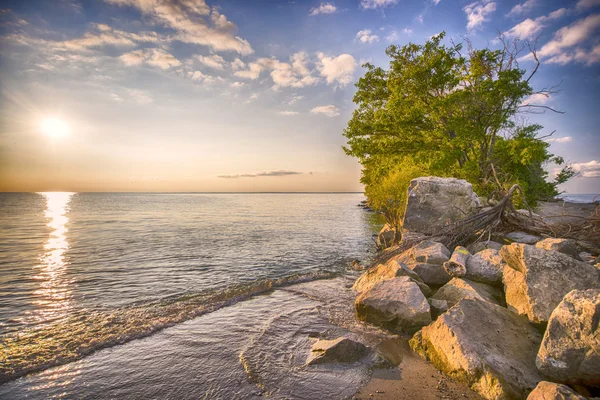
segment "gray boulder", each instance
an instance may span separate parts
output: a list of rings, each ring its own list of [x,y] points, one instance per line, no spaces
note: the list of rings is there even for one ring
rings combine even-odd
[[[382,281],[395,278],[395,277],[406,276],[412,279],[419,287],[425,296],[429,296],[431,294],[431,290],[421,279],[418,274],[409,268],[403,263],[393,259],[384,264],[380,264],[368,270],[360,276],[354,284],[353,289],[359,292],[363,292],[369,290],[376,284]]]
[[[417,273],[424,283],[428,285],[442,285],[448,282],[451,278],[441,265],[450,257],[450,252],[443,244],[426,240],[396,256],[391,259],[406,264],[408,268]]]
[[[497,304],[502,298],[502,294],[501,290],[484,284],[458,278],[453,278],[452,280],[440,288],[431,298],[433,300],[445,300],[450,308],[465,297],[471,297]]]
[[[313,344],[309,357],[306,363],[308,365],[328,363],[334,362],[351,363],[360,360],[367,352],[367,347],[360,343],[344,337],[342,337],[332,340],[319,340]]]
[[[552,313],[537,356],[536,363],[540,371],[556,381],[587,386],[600,386],[600,290],[596,289],[588,290],[575,290],[568,293]]]
[[[517,313],[525,315],[534,323],[543,323],[547,322],[552,312],[558,305],[566,294],[575,289],[585,290],[591,288],[600,288],[600,271],[592,266],[557,251],[545,250],[530,245],[513,243],[502,248],[500,252],[503,259],[507,264],[504,269],[503,280],[505,287],[506,302],[509,308]]]
[[[464,180],[452,178],[428,177],[421,177],[412,180],[408,189],[408,198],[403,225],[404,230],[432,234],[449,223],[459,220],[472,213],[481,206],[479,199],[472,189],[472,185]]]
[[[572,239],[548,238],[540,241],[536,243],[536,247],[547,250],[554,250],[570,256],[579,260],[579,253],[576,242]]]
[[[568,386],[551,382],[545,381],[541,381],[537,386],[529,395],[526,400],[586,400],[586,398],[578,394],[570,388]]]
[[[535,387],[541,379],[534,362],[535,354],[542,337],[535,328],[525,319],[500,306],[474,298],[465,298],[438,318],[432,324],[421,329],[409,342],[412,348],[449,376],[467,385],[486,399],[524,399]]]
[[[541,238],[541,237],[523,232],[517,232],[512,232],[506,235],[506,238],[513,242],[527,244],[535,244],[542,239]]]
[[[408,267],[418,274],[425,283],[429,285],[442,285],[450,281],[451,277],[446,271],[442,265],[436,264],[418,263],[413,264],[409,264]]]
[[[498,250],[492,249],[485,249],[467,258],[465,278],[471,280],[495,286],[502,286],[502,277],[505,264]]]
[[[374,285],[371,289],[360,294],[356,299],[355,305],[358,318],[367,322],[383,326],[390,329],[405,332],[413,332],[432,322],[429,304],[419,287],[412,279],[406,276],[403,276],[382,281]]]
[[[449,260],[451,253],[443,243],[435,242],[430,240],[426,240],[413,247],[413,256],[416,262],[420,263],[424,263],[442,265]]]
[[[447,311],[450,307],[447,301],[446,300],[442,300],[430,298],[428,300],[431,310],[433,316],[436,317]]]
[[[495,241],[490,240],[490,241],[477,242],[467,246],[467,248],[471,254],[475,254],[483,250],[488,249],[494,249],[499,251],[503,245],[502,244]]]
[[[377,243],[378,247],[384,249],[392,246],[395,242],[397,238],[397,234],[396,230],[392,228],[389,224],[385,224],[379,233]]]

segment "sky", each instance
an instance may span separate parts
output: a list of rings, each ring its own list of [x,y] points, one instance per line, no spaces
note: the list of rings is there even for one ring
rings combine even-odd
[[[367,61],[387,69],[386,46],[422,43],[442,30],[456,42],[467,36],[476,48],[497,46],[500,31],[511,39],[536,40],[541,66],[532,83],[537,90],[559,84],[560,93],[527,100],[565,112],[526,116],[543,127],[553,154],[564,156],[580,173],[561,189],[574,193],[600,193],[600,0],[555,1],[551,0],[502,1],[498,0],[342,0],[330,1],[294,0],[41,0],[0,2],[0,191],[361,191],[359,163],[341,150],[346,139],[341,135],[353,111],[354,84],[364,71],[361,65]],[[520,67],[529,70],[535,64],[523,54]]]

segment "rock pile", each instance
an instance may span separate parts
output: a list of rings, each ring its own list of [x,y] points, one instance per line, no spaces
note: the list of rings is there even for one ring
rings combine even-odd
[[[426,240],[383,263],[370,268],[355,282],[354,289],[359,293],[355,303],[358,318],[397,332],[416,332],[410,342],[412,348],[449,376],[464,383],[487,399],[580,399],[585,394],[600,394],[600,265],[593,265],[598,259],[598,254],[592,254],[583,261],[580,253],[595,247],[572,240],[538,237],[524,232],[514,232],[498,240],[449,249],[441,243]],[[411,185],[404,226],[425,234],[457,216],[449,211],[450,205],[464,205],[464,210],[471,211],[480,204],[471,188],[460,181],[429,177],[415,179]],[[439,203],[433,198],[445,199]]]

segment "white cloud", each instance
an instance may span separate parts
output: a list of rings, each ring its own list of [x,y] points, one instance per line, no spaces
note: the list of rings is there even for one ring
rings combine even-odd
[[[245,68],[246,66],[246,65],[243,61],[238,58],[237,58],[232,62],[231,63],[231,68],[234,70],[240,70]]]
[[[335,117],[340,115],[339,110],[336,106],[332,105],[326,105],[324,106],[320,106],[313,108],[310,112],[314,114],[320,114],[324,115],[328,117]]]
[[[275,90],[281,87],[295,87],[297,88],[314,85],[318,82],[317,78],[313,76],[311,71],[308,67],[309,60],[308,55],[304,52],[298,52],[291,55],[289,63],[283,62],[275,58],[261,58],[247,65],[248,69],[237,71],[233,75],[247,79],[258,79],[262,70],[268,70],[273,81]]]
[[[565,136],[567,137],[563,137],[549,138],[544,141],[551,143],[565,143],[573,141],[571,136]]]
[[[247,103],[253,102],[254,101],[258,99],[259,95],[255,93],[251,95],[246,102]]]
[[[525,14],[529,12],[539,4],[539,0],[528,0],[524,2],[525,3],[515,5],[511,10],[508,15],[511,16],[515,16]]]
[[[182,0],[177,2],[168,0],[104,0],[108,3],[124,6],[133,6],[140,10],[142,14],[150,16],[153,20],[176,31],[176,35],[172,38],[183,42],[207,46],[216,51],[232,51],[245,55],[253,53],[253,49],[245,39],[235,35],[236,26],[223,15],[219,11],[217,7],[210,8],[203,0]]]
[[[331,14],[336,12],[337,10],[336,6],[330,3],[321,3],[319,7],[314,8],[310,9],[310,15],[312,16],[320,14]]]
[[[419,24],[423,24],[424,20],[423,19],[423,13],[420,14],[415,18],[416,22],[421,23]]]
[[[195,71],[191,72],[188,72],[188,77],[195,81],[202,81],[206,79],[207,77],[207,75],[206,75],[200,71]]]
[[[547,103],[550,99],[550,95],[545,94],[541,93],[536,93],[529,96],[523,100],[521,104],[524,105],[539,105]]]
[[[371,30],[367,29],[359,31],[356,35],[356,39],[360,41],[362,43],[371,43],[375,42],[379,40],[379,38],[377,35],[373,34]]]
[[[143,105],[152,103],[153,101],[152,97],[146,92],[138,89],[130,89],[127,91],[130,97],[139,104]]]
[[[360,2],[360,6],[364,9],[373,9],[382,8],[397,4],[399,0],[361,0]]]
[[[246,85],[246,83],[245,82],[241,82],[237,81],[230,84],[230,87],[235,88],[240,88]]]
[[[595,178],[600,177],[600,162],[595,160],[590,161],[582,163],[575,163],[571,165],[575,170],[579,172],[579,176],[585,178]]]
[[[354,73],[356,66],[356,60],[349,54],[343,54],[336,57],[328,57],[321,53],[316,54],[320,60],[317,67],[319,69],[320,75],[326,78],[328,85],[336,82],[343,86],[352,82]]]
[[[280,111],[279,114],[285,116],[291,116],[298,115],[299,113],[295,111]]]
[[[505,35],[509,37],[514,37],[520,39],[533,39],[545,27],[545,23],[559,18],[563,16],[567,13],[567,9],[561,8],[545,16],[541,16],[533,20],[528,18],[511,28],[509,31],[505,32]]]
[[[234,75],[241,78],[254,80],[258,78],[263,70],[264,68],[259,62],[248,63],[248,69],[244,70],[240,70],[235,72]]]
[[[593,44],[591,48],[584,45],[590,39],[594,39],[596,33],[600,27],[600,14],[595,14],[576,21],[570,25],[560,29],[554,34],[553,39],[545,44],[537,53],[539,58],[545,59],[547,63],[566,64],[572,62],[578,62],[589,65],[600,62],[600,44]],[[532,59],[531,54],[525,57],[525,59]]]
[[[304,96],[298,95],[292,95],[287,102],[288,105],[292,105],[299,101],[300,100],[304,98]]]
[[[469,4],[463,8],[463,9],[467,16],[468,21],[467,26],[468,29],[475,29],[480,27],[484,22],[489,21],[489,17],[496,9],[496,3],[489,0],[480,0]]]
[[[581,11],[598,6],[600,6],[600,0],[579,0],[576,5],[576,10]]]
[[[216,55],[206,56],[197,56],[197,60],[204,65],[210,68],[221,70],[223,70],[226,63],[224,59],[220,56],[215,54]]]
[[[51,43],[49,44],[60,49],[75,51],[88,51],[89,49],[98,48],[106,46],[127,47],[135,47],[137,43],[159,43],[167,39],[154,32],[146,32],[134,33],[116,30],[105,24],[93,24],[93,31],[87,32],[80,38]]]
[[[177,66],[181,65],[181,62],[171,54],[161,49],[152,48],[148,49],[137,50],[124,54],[119,57],[126,65],[131,66],[139,65],[145,63],[165,70]]]
[[[439,4],[441,0],[433,0],[434,5],[438,5]]]

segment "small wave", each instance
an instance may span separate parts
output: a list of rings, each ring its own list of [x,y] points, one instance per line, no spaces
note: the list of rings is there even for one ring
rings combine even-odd
[[[0,336],[0,385],[30,373],[39,371],[78,360],[98,350],[122,344],[132,340],[144,337],[166,328],[274,289],[300,283],[337,277],[339,272],[322,271],[288,276],[275,279],[268,279],[231,286],[223,290],[206,293],[185,294],[139,305],[125,307],[107,312],[82,310],[59,322],[40,328]]]

